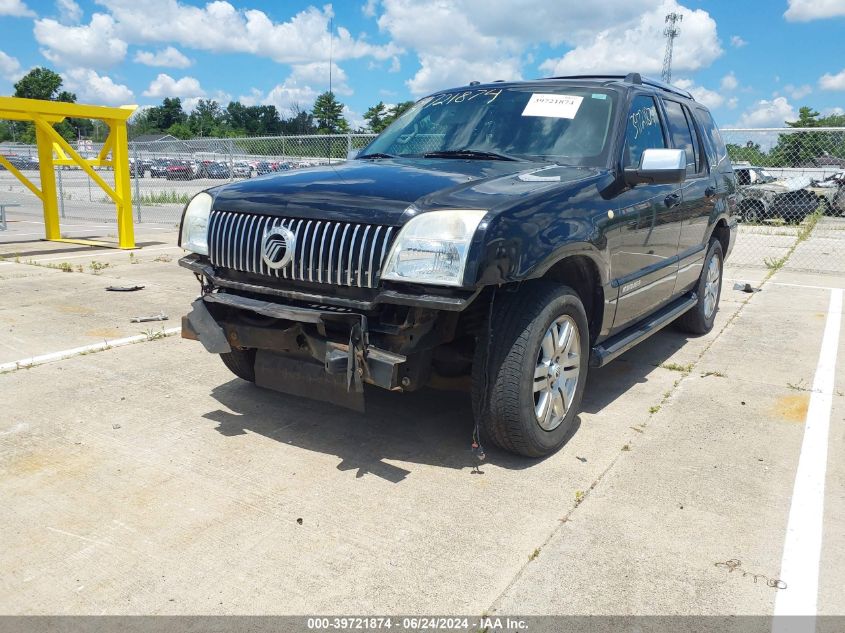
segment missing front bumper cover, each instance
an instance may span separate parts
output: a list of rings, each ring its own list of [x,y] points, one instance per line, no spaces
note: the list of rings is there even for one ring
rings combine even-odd
[[[408,359],[404,356],[369,345],[366,316],[361,314],[330,312],[257,300],[224,293],[206,294],[194,302],[192,311],[183,320],[182,337],[200,341],[211,353],[228,353],[234,347],[256,349],[256,384],[287,393],[329,401],[357,410],[363,410],[363,382],[391,390],[400,389],[400,368]],[[236,319],[216,318],[208,306],[224,306],[230,310],[243,311],[274,318],[290,324],[287,328],[267,328],[244,325]],[[349,328],[349,343],[337,343],[324,336],[326,322],[346,322]],[[302,325],[313,324],[322,335],[315,336],[313,326],[308,334]],[[306,344],[294,347],[289,341],[302,339]]]

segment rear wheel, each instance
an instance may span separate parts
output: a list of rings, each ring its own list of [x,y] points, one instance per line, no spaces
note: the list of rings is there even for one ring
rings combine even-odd
[[[696,290],[698,297],[698,302],[693,308],[677,319],[676,323],[681,330],[694,334],[705,334],[711,331],[714,324],[721,292],[723,265],[723,253],[721,243],[715,239],[711,241]]]
[[[483,439],[511,452],[531,457],[540,457],[557,451],[568,438],[575,425],[588,370],[589,334],[586,312],[578,295],[568,287],[544,283],[526,287],[518,293],[497,295],[495,301],[489,357],[485,363],[484,351],[489,341],[479,341],[473,367],[473,394],[474,410]]]
[[[254,368],[255,356],[255,349],[233,349],[231,352],[219,354],[221,359],[228,369],[238,377],[249,382],[255,382],[255,372]]]

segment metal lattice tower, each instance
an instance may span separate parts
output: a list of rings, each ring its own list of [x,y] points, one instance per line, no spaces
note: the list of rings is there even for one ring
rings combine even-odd
[[[666,46],[662,72],[661,74],[663,82],[670,83],[671,79],[671,68],[673,49],[673,45],[674,39],[680,35],[680,29],[676,24],[684,19],[682,14],[672,12],[666,15],[665,21],[668,25],[664,30],[664,34],[666,38]]]

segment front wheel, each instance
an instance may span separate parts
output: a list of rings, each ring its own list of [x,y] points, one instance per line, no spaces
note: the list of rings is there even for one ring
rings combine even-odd
[[[713,327],[721,293],[723,266],[723,253],[721,243],[714,239],[710,244],[696,290],[698,301],[693,308],[678,318],[677,324],[681,330],[694,334],[705,334],[711,331]]]
[[[483,440],[492,442],[505,450],[529,457],[541,457],[555,452],[566,442],[575,426],[588,370],[589,332],[585,309],[579,297],[571,288],[555,284],[537,283],[512,294],[501,293],[495,297],[491,332],[479,341],[473,366],[473,405]],[[489,354],[486,360],[484,355],[489,343]]]
[[[255,382],[255,371],[254,367],[255,359],[255,349],[233,349],[228,353],[221,353],[220,358],[229,370],[238,377],[249,382]]]

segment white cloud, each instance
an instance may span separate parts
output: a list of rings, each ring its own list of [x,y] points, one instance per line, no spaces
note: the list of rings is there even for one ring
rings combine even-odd
[[[695,84],[692,80],[686,79],[679,79],[673,82],[677,87],[687,90],[692,94],[696,101],[703,104],[708,108],[713,109],[720,107],[725,101],[724,96],[717,92]]]
[[[34,28],[35,39],[43,46],[42,53],[48,60],[61,67],[92,67],[97,68],[110,66],[124,60],[128,44],[117,36],[114,19],[110,15],[95,13],[88,25],[72,26],[64,25],[54,19],[44,19],[36,20]]]
[[[834,91],[845,90],[845,69],[836,74],[825,73],[818,81],[820,88],[824,90]]]
[[[110,77],[100,75],[92,69],[80,68],[75,68],[62,73],[63,83],[68,90],[76,93],[79,101],[96,104],[113,105],[122,105],[131,103],[134,99],[134,93],[125,85],[115,83]]]
[[[334,16],[330,4],[320,9],[310,7],[298,13],[286,22],[273,22],[263,11],[251,9],[238,9],[225,0],[211,1],[202,8],[183,4],[176,0],[98,0],[111,11],[122,37],[134,43],[155,42],[178,42],[184,47],[215,52],[241,52],[267,57],[281,63],[306,63],[327,59],[331,41],[334,58],[338,60],[371,56],[380,59],[387,59],[400,52],[394,44],[372,45],[362,38],[354,38],[347,29],[338,26],[333,37],[329,34],[329,21]]]
[[[733,35],[730,40],[731,46],[735,48],[739,48],[743,47],[747,45],[747,41],[737,35]]]
[[[821,115],[825,117],[833,115],[839,116],[845,114],[845,110],[841,107],[835,106],[837,107],[832,107],[821,110]]]
[[[732,91],[736,89],[739,85],[738,81],[735,76],[733,71],[731,71],[721,79],[720,85],[722,90],[727,91]]]
[[[155,52],[139,50],[135,56],[134,61],[148,66],[161,67],[186,68],[192,65],[192,61],[177,49],[171,46],[169,46],[164,49]]]
[[[36,13],[29,9],[25,3],[20,0],[0,0],[0,16],[21,17],[35,17]]]
[[[342,114],[349,124],[351,130],[359,129],[367,126],[367,122],[360,113],[346,106],[344,106]]]
[[[223,107],[225,107],[231,100],[231,94],[221,91],[216,91],[215,93],[204,97],[200,96],[183,98],[181,101],[183,110],[188,113],[192,112],[196,107],[198,103],[201,99],[205,99],[215,101]]]
[[[520,79],[524,65],[530,63],[536,46],[544,43],[554,46],[565,45],[576,48],[562,60],[547,60],[541,68],[545,72],[587,72],[595,70],[614,70],[659,72],[662,63],[664,18],[667,10],[680,9],[674,0],[604,0],[599,12],[594,3],[550,2],[546,0],[523,0],[508,3],[485,0],[441,0],[425,3],[414,0],[381,0],[382,12],[378,20],[379,28],[390,35],[396,44],[416,52],[421,69],[406,83],[415,95],[465,83],[472,80]],[[715,24],[704,11],[685,10],[684,25],[689,21],[688,45],[678,44],[677,68],[689,70],[706,65],[722,52],[715,34]],[[641,17],[645,13],[653,23],[654,38],[641,32]],[[633,42],[637,44],[638,50],[624,51]],[[653,57],[655,61],[644,66],[643,61]],[[608,27],[608,16],[612,16],[614,26]],[[634,35],[626,39],[625,34],[634,30]],[[608,50],[600,50],[603,42]]]
[[[793,107],[785,97],[777,97],[771,100],[760,100],[742,114],[736,124],[730,127],[748,128],[769,127],[784,127],[785,121],[798,119],[797,113]]]
[[[75,24],[81,20],[82,16],[82,8],[73,0],[56,0],[56,6],[59,11],[62,21],[66,23]]]
[[[738,105],[738,98],[736,97],[732,97],[727,100],[726,107],[731,110],[735,109]]]
[[[324,90],[328,90],[329,78],[329,62],[313,62],[306,64],[294,65],[293,70],[288,80],[297,85],[305,85],[318,87]],[[353,94],[353,90],[348,86],[348,78],[344,70],[333,62],[331,66],[332,76],[332,91],[337,95],[343,95],[347,96]]]
[[[669,11],[682,13],[681,34],[674,42],[672,71],[694,71],[708,66],[723,53],[717,33],[716,21],[704,10],[691,10],[679,5],[673,0],[667,0],[631,20],[618,22],[593,34],[585,41],[576,41],[577,46],[559,59],[547,59],[539,66],[542,70],[553,75],[582,74],[591,72],[602,73],[623,73],[635,71],[651,74],[659,74],[662,68],[664,49],[662,32],[665,26],[665,16]]]
[[[366,0],[365,4],[361,8],[362,12],[366,17],[370,18],[375,17],[378,5],[378,0]]]
[[[143,92],[143,96],[157,98],[171,97],[190,98],[204,97],[207,93],[201,87],[199,82],[195,77],[186,76],[177,80],[164,73],[160,73],[150,84],[147,90]]]
[[[786,93],[793,99],[798,100],[812,93],[812,87],[806,84],[799,86],[795,86],[791,84],[786,84],[783,88]]]
[[[2,51],[0,51],[0,77],[1,77],[9,81],[17,81],[21,75],[21,66],[18,59],[9,55]]]
[[[788,7],[783,16],[789,21],[798,21],[800,22],[841,16],[845,16],[845,0],[788,0]]]

